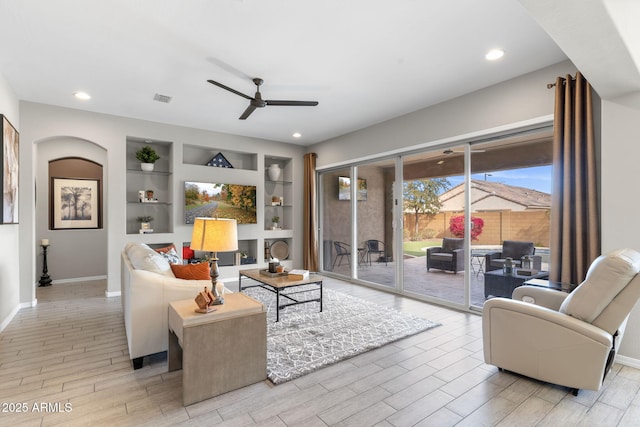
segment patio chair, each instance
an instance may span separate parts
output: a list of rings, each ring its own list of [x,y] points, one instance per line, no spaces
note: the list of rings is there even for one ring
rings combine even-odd
[[[516,267],[520,267],[521,263],[521,258],[525,255],[529,255],[533,256],[535,252],[534,242],[521,241],[505,240],[503,243],[501,251],[490,252],[486,254],[485,267],[485,271],[491,271],[503,268],[504,262],[507,257],[511,257]],[[541,270],[541,257],[535,256],[533,258],[533,268],[537,270]]]
[[[385,246],[384,242],[377,240],[367,240],[365,243],[368,263],[371,267],[371,254],[378,254],[377,262],[381,262],[382,259],[385,263],[387,266],[388,259],[386,255]]]
[[[427,263],[427,272],[432,268],[458,273],[456,271],[464,271],[464,238],[443,238],[442,246],[436,247],[431,247],[427,248],[426,265]]]
[[[336,253],[332,266],[332,270],[334,268],[339,258],[340,261],[337,266],[340,266],[344,257],[347,257],[347,262],[350,267],[350,260],[351,252],[350,245],[337,241],[333,242]]]

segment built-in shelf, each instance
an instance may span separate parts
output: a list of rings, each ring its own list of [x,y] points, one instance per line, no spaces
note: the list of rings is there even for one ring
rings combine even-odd
[[[172,185],[172,143],[164,141],[152,141],[144,138],[128,137],[126,141],[126,175],[126,234],[140,234],[140,224],[136,219],[141,216],[152,216],[151,228],[154,230],[152,234],[163,233],[173,233],[172,206],[173,202]],[[161,158],[154,165],[154,170],[149,172],[141,170],[140,163],[136,158],[136,152],[145,145],[151,145]],[[139,202],[139,192],[148,192],[153,191],[153,198],[158,202],[150,203]]]
[[[265,166],[264,217],[265,231],[272,231],[274,215],[279,217],[278,226],[284,230],[291,230],[293,225],[292,207],[293,189],[293,180],[292,159],[288,158],[269,156],[265,156]],[[280,171],[278,177],[274,178],[270,176],[269,169],[271,165],[277,165]],[[273,202],[277,202],[276,206]]]

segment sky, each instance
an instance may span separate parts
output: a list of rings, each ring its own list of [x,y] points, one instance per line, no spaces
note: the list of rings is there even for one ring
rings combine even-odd
[[[486,180],[492,182],[498,182],[504,184],[532,189],[551,194],[552,188],[552,165],[542,166],[492,172],[485,175],[484,173],[476,174],[471,174],[472,179],[477,180]],[[463,182],[464,176],[458,176],[456,177],[447,177],[453,187]]]

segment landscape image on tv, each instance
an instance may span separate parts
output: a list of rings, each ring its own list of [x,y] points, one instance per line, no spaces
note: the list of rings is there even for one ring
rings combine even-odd
[[[196,217],[203,217],[236,219],[238,224],[253,224],[257,223],[256,207],[256,186],[251,186],[231,184],[205,183],[187,181],[185,184],[185,224],[193,224]]]

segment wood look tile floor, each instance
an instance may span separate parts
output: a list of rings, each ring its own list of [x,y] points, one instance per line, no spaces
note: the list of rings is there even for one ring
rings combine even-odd
[[[146,359],[143,369],[133,371],[128,355],[120,298],[104,298],[105,283],[101,281],[60,285],[38,289],[38,307],[21,310],[0,336],[0,426],[100,425],[119,426],[163,425],[226,426],[482,426],[637,426],[640,415],[640,371],[616,364],[599,392],[583,391],[575,398],[566,389],[503,372],[482,362],[481,316],[459,312],[328,278],[324,283],[328,287],[441,322],[442,326],[393,343],[278,386],[265,381],[186,407],[182,405],[182,371],[168,373],[165,353]]]

